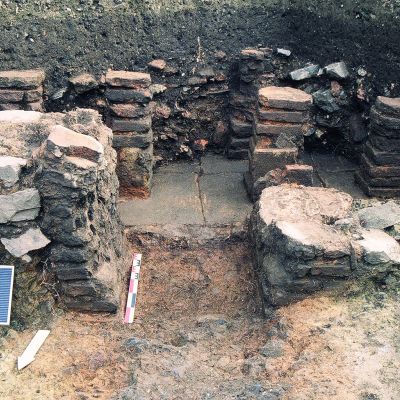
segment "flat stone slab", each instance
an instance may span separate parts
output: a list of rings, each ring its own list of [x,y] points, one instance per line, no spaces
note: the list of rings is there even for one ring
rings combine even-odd
[[[175,223],[175,224],[200,225],[204,223],[196,179],[197,175],[189,172],[185,174],[170,172],[165,174],[161,168],[153,175],[153,186],[150,198],[146,199],[136,199],[119,202],[119,210],[123,224],[127,226],[146,225],[159,225]]]
[[[308,110],[312,104],[313,100],[311,95],[303,91],[289,87],[268,86],[260,89],[258,94],[259,98],[259,102],[264,106],[278,109],[299,110],[299,111]]]
[[[326,220],[336,220],[345,218],[349,213],[351,209],[353,201],[352,196],[334,189],[285,185],[271,187],[264,190],[261,195],[259,205],[259,213],[261,218],[269,225],[273,221],[278,221],[297,222],[301,220],[308,221],[314,221],[322,223]]]
[[[197,225],[202,226],[231,225],[237,223],[243,223],[251,210],[251,204],[247,198],[245,189],[242,180],[242,174],[248,167],[246,161],[230,161],[222,156],[208,154],[200,162],[182,163],[175,163],[164,166],[155,171],[153,179],[153,186],[150,198],[144,200],[140,199],[121,201],[119,207],[122,222],[128,227],[143,226],[168,226]]]
[[[31,228],[23,234],[16,238],[10,239],[5,238],[1,238],[1,242],[9,253],[15,257],[21,257],[31,251],[36,250],[43,248],[49,244],[50,240],[43,234],[39,228],[32,229]]]
[[[400,223],[400,206],[392,201],[383,204],[379,204],[374,206],[365,208],[357,212],[360,222],[362,226],[368,229],[384,229],[395,225]]]
[[[47,147],[50,151],[55,152],[60,149],[68,156],[78,157],[90,160],[91,161],[99,161],[104,152],[103,145],[95,139],[93,137],[75,132],[60,125],[57,125],[51,128],[51,132],[47,140]]]

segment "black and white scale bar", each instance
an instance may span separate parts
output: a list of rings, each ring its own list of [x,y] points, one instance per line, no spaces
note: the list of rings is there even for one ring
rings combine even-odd
[[[13,285],[14,277],[14,266],[8,266],[0,265],[0,325],[9,325],[10,323],[11,304],[12,298]]]

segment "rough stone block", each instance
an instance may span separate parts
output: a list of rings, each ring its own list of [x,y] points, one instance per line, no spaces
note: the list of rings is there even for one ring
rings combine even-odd
[[[298,153],[298,149],[294,148],[292,149],[255,149],[250,160],[250,171],[252,175],[254,180],[256,180],[264,175],[268,172],[274,169],[278,168],[282,168],[288,164],[295,164],[297,159]]]
[[[26,165],[27,161],[26,159],[16,157],[6,156],[0,156],[0,185],[2,185],[6,188],[10,188],[16,183],[18,182],[20,174],[22,167]]]
[[[148,132],[151,128],[152,122],[151,115],[146,117],[137,119],[123,119],[111,118],[110,124],[110,128],[114,131],[123,132],[128,132],[133,131],[139,133],[143,133]]]
[[[149,190],[152,178],[153,162],[153,145],[144,150],[136,148],[123,148],[119,149],[118,156],[117,173],[121,186],[130,188],[133,187],[145,190]]]
[[[290,73],[289,75],[292,80],[296,81],[300,81],[314,77],[319,76],[317,75],[321,74],[321,69],[319,65],[313,64],[296,70],[291,72]]]
[[[30,228],[23,234],[15,238],[9,239],[5,238],[1,238],[1,242],[4,246],[7,251],[14,257],[21,257],[27,254],[28,252],[44,248],[46,246],[51,242],[42,232],[38,227],[34,229]]]
[[[60,152],[68,156],[83,158],[92,161],[97,162],[102,159],[104,152],[103,145],[91,136],[81,134],[73,131],[60,125],[56,125],[51,130],[51,132],[47,140],[47,149],[56,155]]]
[[[146,73],[139,72],[125,71],[111,71],[106,72],[106,83],[111,86],[115,87],[138,88],[145,88],[151,85],[151,78],[150,74]]]
[[[330,77],[336,79],[344,79],[349,78],[350,74],[346,65],[343,61],[339,62],[338,62],[330,64],[324,68],[324,72]]]
[[[153,141],[153,131],[151,130],[145,133],[129,132],[114,132],[113,139],[113,147],[116,148],[130,147],[143,149],[148,148]]]
[[[259,101],[261,105],[268,108],[283,109],[299,111],[307,110],[311,107],[312,103],[312,96],[303,91],[289,87],[268,86],[260,89],[258,93]]]
[[[375,205],[368,207],[362,209],[357,212],[358,217],[362,226],[368,229],[384,229],[395,225],[400,223],[400,206],[393,201],[388,201],[390,202]]]
[[[309,112],[290,111],[286,111],[278,109],[266,108],[260,108],[258,111],[258,115],[260,120],[274,121],[278,122],[297,123],[303,123],[309,120]]]
[[[130,103],[134,102],[139,103],[149,103],[152,99],[152,94],[150,90],[137,88],[138,89],[122,89],[118,88],[118,89],[107,88],[105,94],[106,97],[109,101],[118,103]]]
[[[7,195],[0,195],[0,223],[24,221],[33,220],[38,216],[40,209],[40,198],[38,190],[33,188],[30,188]]]
[[[9,88],[28,89],[32,89],[41,86],[45,78],[45,74],[43,70],[13,70],[9,71],[0,71],[0,88]]]

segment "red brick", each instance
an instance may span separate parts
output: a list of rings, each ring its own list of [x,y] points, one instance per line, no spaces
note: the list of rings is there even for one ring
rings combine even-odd
[[[309,110],[312,104],[312,96],[303,91],[289,87],[268,86],[260,89],[258,93],[259,101],[262,106],[271,108],[301,111]]]
[[[145,88],[149,87],[151,83],[151,79],[150,74],[146,73],[139,72],[125,71],[113,71],[111,70],[106,73],[105,79],[107,84],[114,87],[137,88]]]

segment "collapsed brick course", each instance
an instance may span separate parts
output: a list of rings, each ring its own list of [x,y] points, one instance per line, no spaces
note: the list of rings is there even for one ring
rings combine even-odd
[[[55,277],[57,289],[62,303],[69,308],[83,310],[115,312],[119,304],[122,279],[128,268],[128,253],[117,211],[118,181],[116,174],[116,154],[112,147],[112,132],[102,124],[100,116],[94,110],[79,110],[65,114],[43,114],[35,112],[13,111],[0,111],[0,123],[2,134],[0,150],[0,186],[1,190],[0,219],[0,263],[16,265],[16,274],[23,274],[25,269],[44,269]]]

